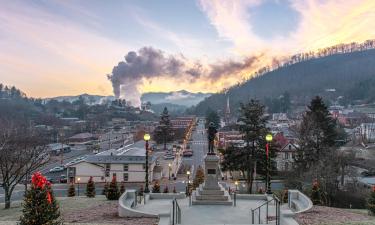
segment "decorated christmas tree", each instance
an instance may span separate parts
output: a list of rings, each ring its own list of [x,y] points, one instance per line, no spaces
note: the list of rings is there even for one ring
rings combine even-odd
[[[95,184],[93,180],[93,178],[91,175],[90,177],[86,187],[86,196],[92,198],[93,196],[94,198],[96,194],[95,189]]]
[[[125,189],[125,184],[126,183],[122,182],[120,188],[120,193],[121,195],[125,192],[126,188]]]
[[[32,176],[32,184],[30,189],[26,192],[23,205],[23,213],[20,219],[20,225],[58,225],[63,224],[60,218],[59,206],[53,194],[50,183],[46,180],[47,179],[38,172]]]
[[[201,166],[199,166],[196,172],[196,175],[193,181],[193,187],[194,189],[198,187],[200,187],[198,186],[204,182],[204,171]]]
[[[164,193],[169,193],[169,190],[168,185],[165,185],[163,192]]]
[[[71,183],[68,189],[68,195],[66,196],[70,197],[74,197],[75,195],[75,187],[74,183]]]
[[[117,183],[116,176],[113,176],[112,180],[109,186],[108,191],[106,195],[107,199],[110,200],[118,200],[120,195],[120,194]]]
[[[152,193],[160,193],[160,184],[157,182],[156,181],[152,189]]]
[[[369,199],[368,202],[368,207],[370,214],[375,215],[375,186],[374,186]]]
[[[319,183],[316,181],[314,181],[312,189],[311,197],[311,201],[312,201],[314,205],[320,205],[322,204],[322,200],[321,191],[319,187]]]
[[[106,196],[108,192],[109,185],[106,181],[105,183],[102,191],[102,195],[105,195]]]

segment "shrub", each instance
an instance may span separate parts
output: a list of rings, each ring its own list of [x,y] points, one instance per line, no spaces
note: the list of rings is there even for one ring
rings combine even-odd
[[[116,176],[113,176],[112,180],[109,186],[108,191],[106,196],[108,200],[118,200],[120,195],[120,194],[117,183]]]
[[[86,186],[86,196],[92,198],[93,196],[94,198],[96,194],[95,189],[95,184],[93,180],[93,179],[92,175],[89,179],[89,180]]]

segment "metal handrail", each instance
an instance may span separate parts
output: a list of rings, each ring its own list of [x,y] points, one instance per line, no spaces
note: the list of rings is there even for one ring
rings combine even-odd
[[[178,203],[176,198],[174,198],[172,202],[172,225],[181,224],[181,209]]]
[[[258,211],[258,223],[261,223],[261,208],[264,206],[266,206],[266,224],[268,224],[269,220],[268,221],[269,215],[269,204],[274,201],[275,203],[276,224],[276,225],[280,225],[280,208],[281,202],[277,196],[273,195],[272,197],[273,197],[272,199],[268,200],[267,201],[256,208],[255,209],[251,209],[252,219],[252,224],[255,224],[255,212]]]

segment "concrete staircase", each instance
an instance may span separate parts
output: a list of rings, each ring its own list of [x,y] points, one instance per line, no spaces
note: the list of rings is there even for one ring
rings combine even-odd
[[[231,197],[227,191],[220,185],[216,188],[209,188],[203,184],[202,183],[197,190],[193,191],[192,196],[192,204],[195,205],[232,205],[233,203]]]

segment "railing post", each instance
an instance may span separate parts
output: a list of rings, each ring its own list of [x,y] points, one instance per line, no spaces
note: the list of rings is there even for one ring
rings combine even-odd
[[[236,206],[236,192],[234,192],[234,206]]]
[[[258,223],[261,223],[261,208],[262,207],[258,208]]]
[[[254,218],[254,211],[255,210],[251,209],[252,215],[252,223],[253,225],[255,221]]]
[[[172,225],[175,225],[175,202],[173,199],[172,204]]]
[[[269,209],[269,205],[267,200],[266,207],[266,224],[268,224],[268,219]]]

